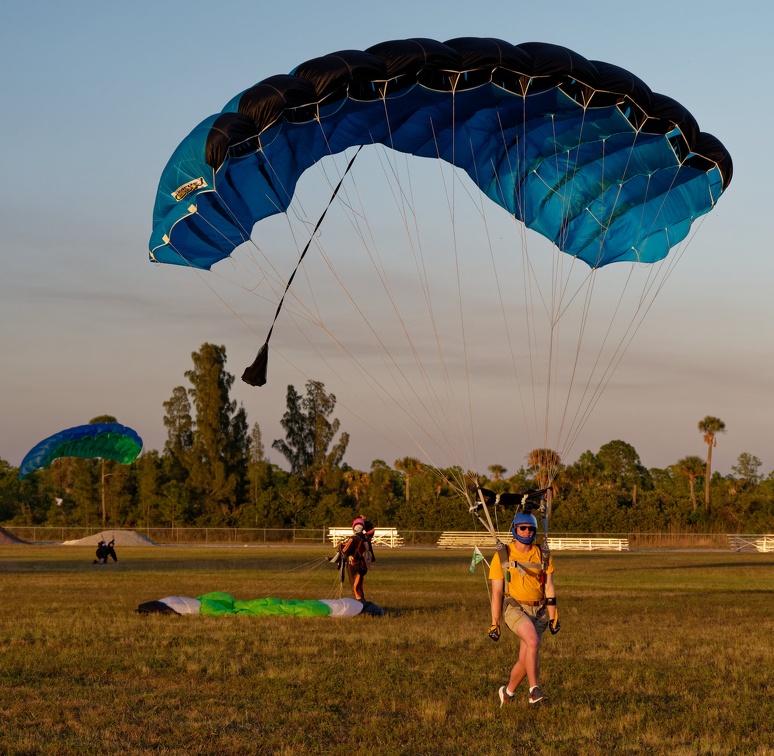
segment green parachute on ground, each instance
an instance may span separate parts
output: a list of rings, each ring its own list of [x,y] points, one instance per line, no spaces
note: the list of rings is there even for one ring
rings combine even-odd
[[[363,602],[350,598],[311,600],[286,600],[274,598],[264,598],[244,600],[237,600],[230,594],[223,592],[211,592],[196,598],[173,596],[140,604],[136,611],[142,614],[208,615],[213,616],[242,615],[260,617],[269,616],[320,617],[350,618],[361,614],[384,615],[383,610],[371,602]]]

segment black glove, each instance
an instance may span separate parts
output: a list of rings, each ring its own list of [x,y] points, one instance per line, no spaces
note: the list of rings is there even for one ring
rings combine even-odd
[[[549,622],[549,629],[551,634],[554,635],[560,631],[561,627],[557,617],[552,621]]]
[[[494,624],[490,628],[488,634],[491,640],[497,642],[500,638],[500,634],[501,636],[499,625]]]

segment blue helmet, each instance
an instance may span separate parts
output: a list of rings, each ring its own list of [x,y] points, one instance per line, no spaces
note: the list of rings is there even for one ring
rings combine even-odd
[[[523,512],[519,512],[514,518],[511,525],[511,531],[514,538],[523,544],[528,545],[532,544],[536,537],[538,525],[537,520],[533,514]],[[519,535],[517,528],[520,524],[530,526],[534,529],[530,536]]]

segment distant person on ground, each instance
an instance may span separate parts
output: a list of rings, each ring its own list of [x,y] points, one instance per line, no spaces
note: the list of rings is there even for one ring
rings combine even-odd
[[[107,543],[100,539],[96,552],[96,558],[93,562],[93,564],[107,564],[109,558],[112,558],[114,562],[118,562],[117,557],[114,547],[116,543],[114,539]]]
[[[375,561],[372,542],[374,531],[373,525],[359,515],[352,523],[353,535],[339,546],[337,554],[332,560],[345,567],[355,598],[362,603],[366,603],[364,588],[365,577],[369,569],[369,565]]]
[[[490,639],[499,641],[501,619],[519,639],[519,659],[513,667],[507,684],[500,687],[498,692],[501,705],[513,703],[517,687],[526,677],[529,685],[528,703],[535,704],[546,699],[539,686],[540,661],[539,656],[541,638],[547,626],[554,635],[560,630],[556,604],[556,595],[553,577],[554,567],[550,553],[536,544],[537,520],[533,514],[521,512],[514,517],[511,528],[514,539],[507,547],[507,566],[500,557],[501,552],[505,556],[506,547],[496,552],[491,563],[489,577],[492,582]]]

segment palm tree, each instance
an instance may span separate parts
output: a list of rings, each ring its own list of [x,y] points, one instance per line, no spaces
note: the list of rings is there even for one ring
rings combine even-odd
[[[410,478],[413,473],[421,473],[423,469],[422,463],[414,457],[405,457],[394,462],[395,469],[403,472],[405,479],[405,495],[406,503],[409,503],[410,493]]]
[[[493,481],[498,482],[502,477],[507,471],[507,469],[501,465],[496,464],[488,467],[488,470],[492,473],[493,477]]]
[[[357,504],[359,505],[361,495],[367,492],[371,482],[370,475],[356,470],[346,470],[343,476],[347,485],[346,492],[354,497]]]
[[[534,480],[539,488],[546,488],[551,487],[554,493],[558,492],[554,482],[555,479],[558,474],[561,464],[561,460],[558,453],[550,449],[542,449],[535,449],[530,452],[527,457],[527,464],[529,469],[534,470]]]
[[[698,431],[703,434],[703,440],[708,446],[708,450],[705,474],[705,508],[708,514],[710,510],[710,486],[711,468],[712,450],[717,444],[717,433],[726,433],[726,428],[725,424],[721,419],[711,416],[707,416],[702,420],[698,422]]]
[[[693,506],[693,511],[697,512],[697,501],[695,491],[695,480],[705,472],[705,463],[699,456],[688,456],[676,462],[674,469],[682,476],[688,479],[690,487],[690,493]]]

